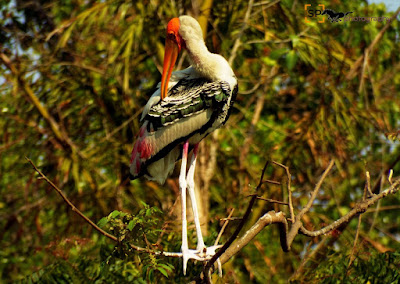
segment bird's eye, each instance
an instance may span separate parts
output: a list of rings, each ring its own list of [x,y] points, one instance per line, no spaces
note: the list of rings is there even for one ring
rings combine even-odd
[[[173,32],[169,32],[167,35],[168,39],[172,40],[176,42],[176,37],[174,33]]]

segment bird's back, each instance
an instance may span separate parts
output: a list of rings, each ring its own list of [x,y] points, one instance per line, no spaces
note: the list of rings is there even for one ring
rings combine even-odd
[[[188,140],[191,147],[197,143],[214,130],[224,124],[228,118],[231,107],[235,99],[237,91],[237,84],[233,91],[227,82],[223,81],[209,82],[211,81],[203,78],[188,79],[184,78],[176,83],[168,92],[168,96],[163,100],[151,106],[145,116],[132,152],[130,173],[132,180],[143,175],[162,184],[170,173],[173,171],[175,162],[181,157],[181,144]]]

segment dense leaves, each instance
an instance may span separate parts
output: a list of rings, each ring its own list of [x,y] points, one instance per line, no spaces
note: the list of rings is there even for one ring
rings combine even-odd
[[[161,240],[159,250],[180,251],[180,240],[177,172],[163,186],[141,179],[130,182],[128,169],[131,147],[139,128],[139,114],[161,77],[165,25],[170,18],[180,14],[191,14],[202,19],[203,30],[207,30],[206,43],[210,50],[221,54],[231,62],[239,81],[239,94],[231,118],[223,128],[202,142],[196,172],[204,230],[208,232],[208,244],[212,244],[231,208],[235,208],[234,216],[241,217],[266,160],[272,159],[289,166],[293,176],[292,187],[297,211],[308,201],[308,194],[331,159],[335,160],[335,169],[329,174],[311,213],[303,218],[308,228],[320,228],[342,216],[362,197],[366,181],[366,171],[370,172],[372,191],[377,192],[387,187],[389,170],[393,169],[393,178],[399,175],[400,84],[399,21],[351,21],[317,23],[321,16],[305,22],[304,5],[308,1],[136,1],[114,0],[104,1],[0,0],[0,177],[0,277],[7,281],[18,280],[68,283],[72,282],[165,281],[186,282],[198,274],[202,266],[189,261],[189,276],[183,278],[180,260],[159,258],[129,250],[129,243],[146,247]],[[282,253],[277,232],[272,226],[263,230],[256,239],[224,267],[224,282],[255,283],[298,281],[347,281],[374,282],[379,274],[390,282],[398,280],[399,196],[385,199],[362,217],[359,240],[352,255],[357,225],[355,220],[328,236],[312,239],[298,236],[290,253]],[[29,157],[71,200],[87,216],[125,241],[119,246],[101,236],[75,214],[26,163],[25,156]],[[363,0],[339,4],[335,2],[326,6],[337,11],[352,11],[352,16],[391,17],[384,5],[367,5]],[[259,196],[281,200],[288,199],[284,187],[266,184]],[[252,212],[249,225],[270,209],[287,211],[286,207],[258,201]],[[279,167],[267,167],[267,179],[284,182],[285,174]],[[220,242],[225,241],[238,224],[231,220]],[[182,55],[177,68],[187,67],[186,55]]]

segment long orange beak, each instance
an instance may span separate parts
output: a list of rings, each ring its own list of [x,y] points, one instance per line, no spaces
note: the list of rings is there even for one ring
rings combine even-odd
[[[167,37],[166,39],[165,46],[165,51],[163,69],[161,84],[161,100],[163,100],[167,95],[168,89],[168,85],[174,66],[178,56],[179,51],[179,47],[177,43]]]

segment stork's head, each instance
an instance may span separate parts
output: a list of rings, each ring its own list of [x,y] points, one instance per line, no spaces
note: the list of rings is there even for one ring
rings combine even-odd
[[[177,58],[179,53],[182,49],[187,47],[185,43],[189,40],[203,40],[202,35],[202,31],[200,26],[198,22],[193,18],[189,16],[182,16],[178,18],[174,18],[170,20],[167,26],[167,31],[165,45],[165,51],[163,69],[161,85],[161,99],[163,99],[167,96],[168,84]]]

